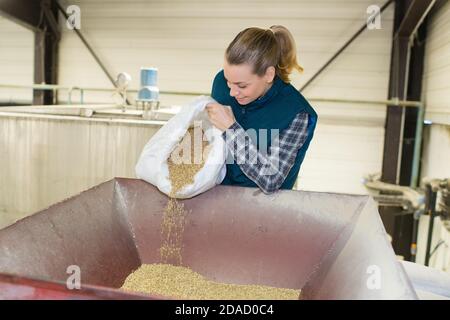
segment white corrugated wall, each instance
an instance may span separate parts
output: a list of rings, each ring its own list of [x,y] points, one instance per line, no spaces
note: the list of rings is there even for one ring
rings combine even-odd
[[[34,78],[34,33],[20,25],[13,22],[0,15],[0,84],[8,84],[29,85],[33,84]],[[2,88],[0,85],[0,104],[21,103],[27,103],[31,104],[33,96],[32,89],[22,89]]]
[[[436,178],[442,179],[450,177],[450,1],[442,1],[430,14],[427,29],[427,37],[425,51],[425,59],[422,94],[426,104],[426,110],[425,117],[431,124],[425,126],[424,131],[423,151],[421,171],[421,177]],[[435,220],[431,246],[432,251],[442,241],[444,241],[430,258],[430,266],[450,272],[450,233],[444,225],[439,216]],[[417,261],[424,264],[428,229],[429,216],[422,216],[419,225]]]
[[[124,70],[133,76],[132,88],[137,89],[139,68],[143,66],[155,66],[159,68],[159,86],[161,91],[210,92],[213,77],[222,66],[224,50],[228,44],[240,30],[250,26],[268,27],[273,24],[282,24],[290,29],[296,40],[300,63],[305,67],[305,74],[293,76],[293,84],[298,88],[365,23],[367,16],[366,10],[369,5],[385,3],[381,0],[275,1],[264,0],[240,1],[234,0],[198,1],[120,1],[81,0],[69,2],[81,8],[81,30],[107,67],[114,75]],[[366,193],[360,179],[366,174],[380,171],[383,148],[385,108],[360,104],[312,103],[317,110],[320,118],[316,134],[300,173],[299,188],[307,190],[330,191],[348,193]],[[393,12],[392,5],[382,16],[380,30],[366,30],[303,94],[307,97],[320,97],[354,99],[387,99]],[[60,51],[60,84],[93,87],[111,88],[111,84],[73,31],[64,28]],[[96,93],[88,92],[85,97],[89,102],[111,102],[113,98],[110,93]],[[193,97],[187,96],[162,96],[162,104],[183,104]],[[67,96],[61,93],[59,97],[63,101]]]
[[[433,123],[425,127],[424,133],[424,144],[421,177],[439,178],[450,178],[450,2],[446,1],[441,7],[436,7],[431,16],[428,24],[423,83],[423,95],[426,105],[425,119]]]

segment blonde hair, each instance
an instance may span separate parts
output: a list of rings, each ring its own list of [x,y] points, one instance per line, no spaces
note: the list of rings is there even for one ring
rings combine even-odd
[[[294,69],[303,73],[303,68],[298,64],[296,48],[294,38],[286,27],[278,25],[274,25],[268,29],[264,29],[256,27],[247,28],[240,32],[228,46],[225,53],[225,57],[229,64],[236,65],[247,63],[253,67],[253,73],[263,77],[268,67],[273,66],[278,76],[286,83],[290,82],[289,76]]]

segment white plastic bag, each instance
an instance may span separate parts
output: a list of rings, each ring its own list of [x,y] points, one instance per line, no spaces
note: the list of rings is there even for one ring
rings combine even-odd
[[[211,124],[208,118],[205,108],[207,104],[216,101],[210,97],[206,96],[200,96],[190,103],[186,105],[152,136],[145,146],[135,167],[136,176],[154,185],[162,192],[169,195],[172,187],[169,178],[169,173],[167,161],[175,147],[185,135],[189,127],[197,121],[202,121],[202,128],[208,141],[211,146],[205,163],[201,170],[195,175],[193,184],[185,186],[174,195],[177,198],[191,198],[210,189],[223,181],[226,173],[226,148],[220,131]]]

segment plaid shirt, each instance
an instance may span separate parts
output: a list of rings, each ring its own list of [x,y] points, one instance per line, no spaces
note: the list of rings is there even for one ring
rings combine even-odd
[[[258,150],[256,146],[252,141],[249,134],[236,122],[228,129],[221,134],[226,143],[229,154],[238,165],[245,175],[255,183],[264,193],[269,194],[274,192],[279,189],[288,175],[295,162],[297,153],[307,139],[308,135],[307,129],[308,125],[308,113],[298,113],[287,129],[276,135],[272,140],[271,145],[268,151],[262,150]]]

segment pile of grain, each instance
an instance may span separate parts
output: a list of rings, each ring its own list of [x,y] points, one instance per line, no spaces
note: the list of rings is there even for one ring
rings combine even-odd
[[[152,264],[148,265],[143,265],[133,273],[128,276],[122,288],[125,290],[150,294],[154,294],[182,299],[237,300],[252,299],[259,300],[294,300],[298,299],[300,291],[298,290],[278,288],[266,286],[248,285],[224,284],[210,281],[200,275],[185,267],[162,264]]]

